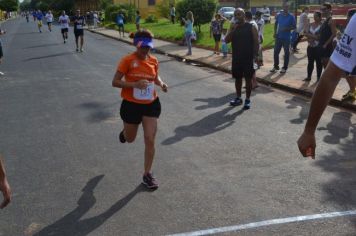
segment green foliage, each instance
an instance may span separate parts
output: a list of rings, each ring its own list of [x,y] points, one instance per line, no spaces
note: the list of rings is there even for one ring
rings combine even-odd
[[[99,5],[101,9],[106,9],[109,5],[113,4],[113,0],[99,0]]]
[[[145,20],[146,23],[157,23],[158,21],[157,17],[153,15],[149,15]]]
[[[125,20],[125,22],[133,22],[135,17],[136,8],[132,5],[128,4],[119,4],[121,5],[115,4],[110,4],[105,10],[105,14],[109,21],[117,22],[116,21],[117,14],[121,12],[124,16]]]
[[[20,5],[20,10],[23,11],[29,11],[31,9],[30,2],[31,4],[30,0],[24,0]]]
[[[198,27],[198,32],[201,32],[201,25],[211,22],[212,19],[217,7],[217,1],[215,0],[182,0],[177,3],[176,7],[176,11],[178,15],[179,18],[185,18],[188,11],[192,11],[194,16],[194,25]]]
[[[19,6],[18,0],[0,0],[0,9],[6,11],[16,11],[18,8],[18,4]]]
[[[169,18],[170,16],[170,0],[163,0],[161,3],[156,6],[157,11],[159,15],[160,16],[165,18]]]
[[[50,9],[54,11],[55,12],[60,12],[63,10],[65,10],[68,14],[73,10],[74,6],[74,0],[60,0],[62,1],[54,0],[30,0],[30,9],[36,10],[39,9],[43,11],[46,11]]]

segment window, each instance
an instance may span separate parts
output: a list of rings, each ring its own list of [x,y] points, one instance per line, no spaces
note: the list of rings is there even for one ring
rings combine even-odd
[[[155,0],[148,0],[148,5],[150,6],[154,6],[156,2]]]

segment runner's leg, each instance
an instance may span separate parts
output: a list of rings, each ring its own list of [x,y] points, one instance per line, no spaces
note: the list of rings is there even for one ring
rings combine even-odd
[[[143,116],[142,123],[144,132],[145,150],[144,174],[145,175],[151,171],[153,161],[155,152],[155,138],[157,130],[157,118],[155,117],[149,117]]]

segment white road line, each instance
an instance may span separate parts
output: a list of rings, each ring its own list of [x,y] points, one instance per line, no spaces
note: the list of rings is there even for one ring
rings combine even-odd
[[[313,220],[320,219],[331,218],[345,216],[356,215],[356,209],[351,211],[335,212],[319,214],[300,216],[284,218],[274,219],[251,223],[241,225],[229,226],[225,227],[215,228],[204,230],[194,231],[185,233],[173,234],[167,236],[194,236],[209,235],[213,234],[230,232],[248,229],[261,227],[265,226],[281,224],[297,222]]]

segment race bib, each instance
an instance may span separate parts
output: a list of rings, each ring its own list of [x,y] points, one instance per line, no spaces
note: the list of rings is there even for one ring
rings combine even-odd
[[[83,29],[83,26],[81,25],[77,25],[77,29]]]
[[[152,82],[150,83],[149,83],[146,89],[140,89],[134,88],[133,91],[133,95],[135,99],[140,100],[153,100],[154,96],[154,88],[155,90],[154,83]]]

